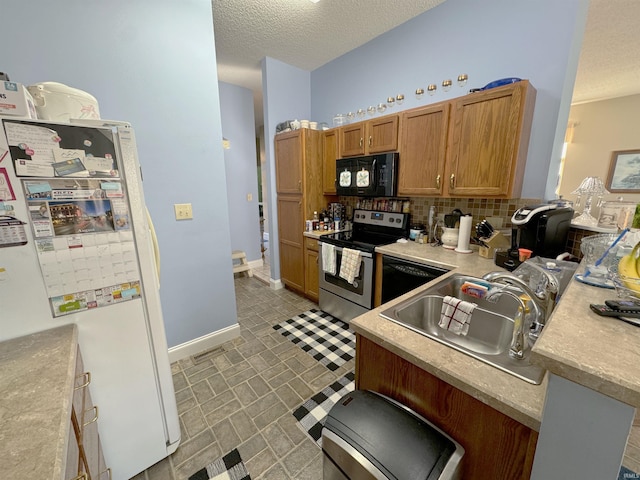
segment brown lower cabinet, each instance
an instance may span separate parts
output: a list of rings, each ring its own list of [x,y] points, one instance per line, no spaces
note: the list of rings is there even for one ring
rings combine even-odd
[[[318,240],[314,238],[305,237],[305,294],[308,298],[317,303],[319,298],[319,247]]]
[[[73,398],[71,414],[71,424],[67,454],[67,460],[64,480],[109,480],[111,476],[110,469],[106,466],[99,438],[97,421],[99,416],[98,407],[92,403],[89,388],[91,377],[90,372],[85,372],[79,348],[77,356]]]
[[[475,480],[520,479],[530,479],[538,433],[423,370],[361,335],[356,334],[356,388],[378,392],[399,401],[432,422],[460,443],[465,449],[462,478]]]

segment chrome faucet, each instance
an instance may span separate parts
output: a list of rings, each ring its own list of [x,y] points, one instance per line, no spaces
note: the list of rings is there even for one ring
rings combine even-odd
[[[489,291],[484,298],[489,302],[496,301],[495,297],[502,295],[507,295],[513,297],[520,305],[520,309],[514,320],[514,328],[511,342],[509,350],[509,356],[515,359],[520,360],[524,358],[525,344],[525,337],[524,332],[527,313],[527,307],[522,298],[511,291],[503,289],[494,289]]]
[[[509,284],[518,288],[532,299],[533,304],[536,314],[528,336],[536,340],[549,319],[555,306],[559,290],[559,286],[558,281],[554,275],[540,266],[529,261],[529,266],[540,272],[545,277],[545,284],[543,289],[534,292],[522,279],[511,273],[502,271],[490,272],[483,276],[483,279],[490,282],[496,282]]]

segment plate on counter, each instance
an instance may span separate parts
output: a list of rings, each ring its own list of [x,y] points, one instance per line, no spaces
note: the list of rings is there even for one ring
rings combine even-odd
[[[575,274],[575,279],[585,284],[602,288],[615,289],[613,281],[607,278],[601,277],[584,276],[583,274]]]

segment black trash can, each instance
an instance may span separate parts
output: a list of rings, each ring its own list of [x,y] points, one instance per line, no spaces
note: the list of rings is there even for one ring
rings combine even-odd
[[[442,480],[461,479],[461,461],[464,454],[463,447],[446,434],[409,408],[383,395],[369,391],[357,390],[346,395],[332,407],[327,416],[322,433],[323,465],[323,480],[387,479],[402,480]]]

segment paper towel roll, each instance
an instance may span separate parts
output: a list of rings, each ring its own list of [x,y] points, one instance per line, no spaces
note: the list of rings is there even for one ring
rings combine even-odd
[[[457,247],[454,251],[461,253],[470,253],[473,251],[469,248],[472,223],[473,219],[471,215],[466,215],[461,217],[460,218],[460,222],[458,242]]]

